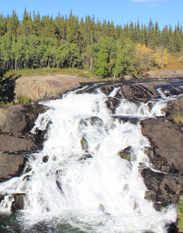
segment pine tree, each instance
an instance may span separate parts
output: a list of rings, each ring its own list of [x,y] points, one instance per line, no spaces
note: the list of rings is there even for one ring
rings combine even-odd
[[[8,32],[16,37],[17,35],[17,31],[19,24],[18,16],[17,16],[15,11],[13,10],[12,16],[10,17],[7,25],[7,30]]]
[[[36,16],[35,12],[33,12],[33,23],[32,28],[33,26],[33,31],[34,35],[39,36],[41,31],[41,18],[39,12],[38,12]]]

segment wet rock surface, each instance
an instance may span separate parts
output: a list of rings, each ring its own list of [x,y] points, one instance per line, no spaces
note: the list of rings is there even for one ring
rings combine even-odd
[[[165,110],[165,117],[158,118],[145,120],[141,122],[142,128],[142,134],[148,138],[152,146],[153,150],[153,154],[149,155],[150,160],[152,164],[155,169],[159,170],[158,172],[148,168],[142,169],[141,173],[144,179],[144,182],[148,190],[146,193],[146,198],[152,200],[154,203],[155,208],[161,210],[162,205],[172,204],[170,203],[177,204],[183,192],[183,153],[182,149],[183,147],[183,141],[182,122],[181,118],[183,110],[183,98],[182,96],[177,99],[172,101],[167,104],[167,108]]]
[[[0,108],[0,132],[3,133],[10,133],[10,132],[14,134],[19,132],[24,133],[29,132],[32,128],[36,119],[40,113],[45,111],[45,107],[42,105],[34,103],[35,104],[16,105]]]
[[[0,151],[14,152],[27,151],[31,151],[36,150],[40,148],[41,142],[40,137],[41,139],[41,132],[37,132],[37,134],[33,135],[30,132],[30,131],[34,125],[34,123],[37,118],[39,114],[45,111],[45,107],[43,105],[35,104],[28,104],[26,105],[15,105],[3,108],[0,109]],[[35,136],[39,135],[39,137]]]
[[[24,207],[24,198],[25,194],[14,194],[13,197],[14,197],[14,201],[12,202],[11,209],[12,212],[17,212],[15,211],[22,210]]]
[[[162,172],[173,173],[179,173],[183,174],[183,153],[182,149],[183,143],[183,134],[175,124],[162,118],[158,118],[160,119],[148,119],[141,122],[142,126],[142,134],[147,137],[150,141],[153,147],[154,153],[154,157],[150,157],[151,162],[154,164],[155,168],[162,171]]]
[[[176,175],[170,174],[165,174],[157,171],[153,171],[148,168],[144,168],[141,173],[144,180],[145,185],[148,187],[149,191],[146,192],[146,198],[156,203],[161,202],[161,205],[165,205],[173,203],[173,204],[177,204],[179,197],[183,190],[182,185],[183,187],[183,179],[180,177]]]
[[[45,111],[45,107],[43,105],[35,104],[28,104],[26,105],[15,105],[3,108],[0,109],[0,182],[2,182],[12,178],[12,177],[19,176],[23,171],[26,160],[27,159],[23,156],[23,152],[31,152],[39,149],[42,147],[43,137],[44,132],[36,132],[34,135],[30,133],[30,131],[34,125],[34,123],[40,113]]]
[[[19,176],[22,172],[23,171],[26,160],[27,159],[20,154],[13,154],[0,152],[0,182],[3,182],[7,180],[13,178],[11,177]]]

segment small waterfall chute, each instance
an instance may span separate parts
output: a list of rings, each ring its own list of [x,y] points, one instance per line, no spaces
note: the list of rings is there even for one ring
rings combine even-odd
[[[101,92],[93,94],[77,94],[71,92],[61,99],[49,101],[44,103],[50,108],[39,116],[32,131],[33,134],[37,129],[44,130],[49,125],[43,149],[39,152],[32,154],[29,158],[27,166],[31,167],[30,171],[21,176],[0,184],[1,192],[10,194],[0,205],[0,212],[10,211],[11,201],[11,193],[26,193],[24,203],[24,208],[21,212],[23,221],[29,225],[44,221],[51,221],[55,224],[62,225],[67,224],[84,232],[140,232],[151,231],[159,233],[164,233],[166,224],[176,220],[176,210],[172,207],[167,208],[158,213],[154,208],[152,202],[144,199],[146,188],[141,177],[140,170],[141,165],[149,167],[149,160],[145,152],[146,148],[150,147],[148,140],[141,134],[141,127],[138,120],[135,124],[128,121],[121,121],[114,115],[133,116],[140,118],[149,117],[162,116],[161,107],[164,103],[158,105],[158,101],[151,101],[151,109],[148,104],[135,104],[126,100],[120,100],[120,104],[114,113],[107,107],[106,102],[107,97]],[[128,160],[119,156],[119,152],[125,152],[125,148],[130,148]],[[118,89],[116,89],[109,97],[113,97]]]

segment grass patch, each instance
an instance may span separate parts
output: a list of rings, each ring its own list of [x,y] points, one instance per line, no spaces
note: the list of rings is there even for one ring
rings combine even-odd
[[[165,67],[158,69],[160,68],[154,67],[151,69],[156,71],[167,70],[182,70],[183,68],[183,52],[177,52],[175,53],[169,53],[168,62],[168,63]]]
[[[62,68],[64,69],[56,68],[41,68],[39,69],[25,69],[14,71],[16,70],[11,70],[7,72],[3,75],[3,78],[7,78],[9,77],[13,78],[21,76],[37,76],[42,75],[46,76],[51,75],[51,76],[58,75],[68,75],[79,76],[88,78],[92,77],[96,78],[98,77],[94,75],[90,72],[89,71],[75,68]]]
[[[182,198],[179,202],[178,207],[178,225],[179,231],[183,231],[183,200]]]
[[[9,102],[6,102],[0,101],[0,108],[5,107],[11,106],[15,104],[14,103],[13,101]]]
[[[18,98],[17,96],[18,103],[21,104],[26,104],[31,103],[31,99],[28,98],[24,96],[19,96]]]

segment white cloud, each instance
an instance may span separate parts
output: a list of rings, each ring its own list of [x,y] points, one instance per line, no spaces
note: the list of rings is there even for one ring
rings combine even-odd
[[[159,5],[155,3],[156,4],[152,4],[151,7],[153,8]]]

